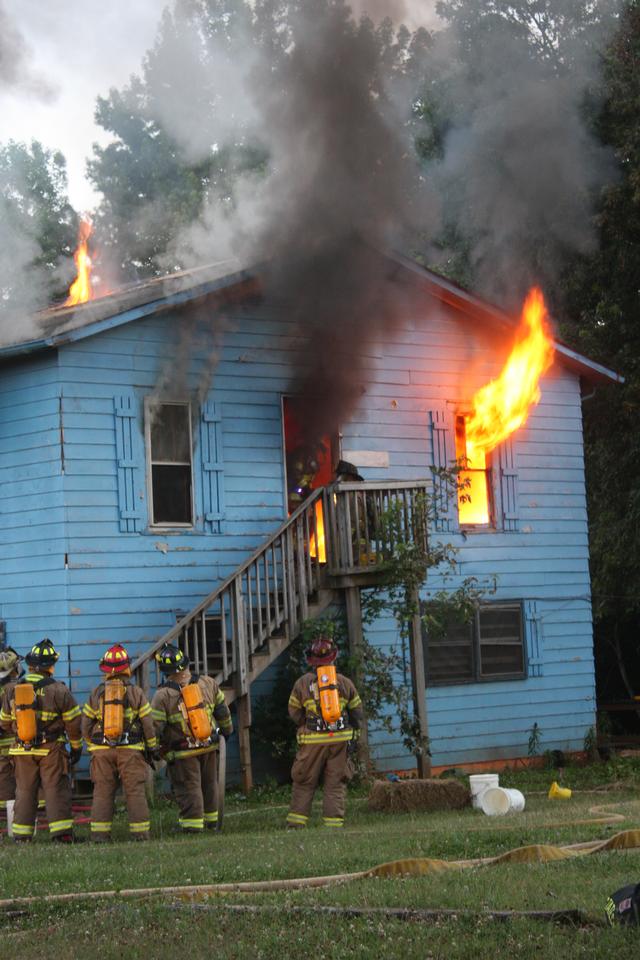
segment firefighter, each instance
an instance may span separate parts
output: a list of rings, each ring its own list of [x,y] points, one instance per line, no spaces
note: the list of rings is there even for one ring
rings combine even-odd
[[[0,731],[0,810],[6,810],[7,802],[15,799],[15,785],[14,764],[8,753],[14,739],[12,734]],[[15,682],[19,679],[23,672],[21,665],[22,658],[11,647],[0,652],[0,706],[3,692],[9,683]]]
[[[39,788],[43,789],[50,835],[54,841],[69,843],[74,841],[69,766],[78,762],[82,752],[80,709],[65,683],[54,679],[53,675],[59,655],[47,637],[33,646],[25,658],[29,670],[21,679],[7,684],[0,711],[0,726],[15,736],[9,752],[14,764],[16,787],[13,829],[15,842],[28,841],[34,837]],[[33,739],[21,739],[21,726],[33,722]],[[64,749],[68,738],[71,754]],[[25,702],[25,697],[33,697],[31,704]],[[16,701],[19,696],[20,704],[16,711]]]
[[[334,641],[328,637],[318,637],[307,652],[307,662],[314,670],[305,674],[296,681],[289,699],[289,715],[298,728],[297,736],[298,748],[291,773],[293,783],[290,809],[287,818],[287,826],[300,828],[307,826],[314,794],[320,780],[323,775],[323,824],[328,827],[342,827],[344,823],[346,784],[353,774],[349,755],[355,747],[364,718],[361,699],[352,681],[340,674],[336,674],[338,717],[335,722],[327,723],[323,717],[320,699],[318,672],[315,668],[334,664],[338,651]]]
[[[201,833],[204,828],[213,829],[218,825],[218,735],[229,737],[233,731],[231,716],[222,691],[211,677],[191,674],[187,657],[179,648],[166,644],[155,656],[165,679],[152,699],[152,708],[162,754],[167,761],[170,779],[179,810],[179,828],[186,833]]]
[[[147,766],[146,754],[151,762],[160,758],[150,704],[142,688],[131,682],[131,668],[129,655],[123,646],[117,643],[105,651],[98,668],[106,675],[104,680],[95,687],[83,708],[82,733],[91,756],[90,771],[93,787],[93,796],[91,812],[91,837],[94,842],[109,842],[111,835],[116,790],[120,781],[125,795],[131,837],[136,840],[148,840],[150,827],[149,812],[146,792]]]

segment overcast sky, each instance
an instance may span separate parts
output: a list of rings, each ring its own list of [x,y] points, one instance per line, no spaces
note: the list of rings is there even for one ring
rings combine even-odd
[[[93,118],[96,97],[107,93],[111,86],[121,87],[139,67],[145,51],[152,44],[164,4],[162,0],[0,0],[0,28],[4,27],[0,48],[0,141],[39,139],[47,147],[61,149],[67,159],[71,202],[80,210],[91,207],[96,199],[85,177],[85,160],[90,155],[92,142],[106,137],[95,125]]]
[[[62,150],[67,160],[71,203],[79,210],[90,209],[98,200],[85,176],[85,164],[94,141],[107,142],[107,135],[94,125],[95,97],[107,94],[110,87],[121,87],[140,66],[145,52],[152,44],[166,0],[0,0],[0,144],[11,139],[28,142],[36,138],[47,147]],[[433,21],[433,0],[351,0],[356,13],[371,12],[375,19],[390,13],[396,20],[400,17],[414,27],[420,22]]]

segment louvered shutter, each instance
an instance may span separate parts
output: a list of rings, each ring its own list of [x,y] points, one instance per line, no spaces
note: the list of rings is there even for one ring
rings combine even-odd
[[[514,532],[518,530],[519,524],[518,501],[518,474],[516,466],[514,445],[511,438],[507,438],[497,449],[495,458],[497,462],[497,480],[496,487],[498,514],[496,518],[498,527],[506,531]]]
[[[142,530],[142,519],[141,500],[137,494],[139,485],[142,481],[143,451],[141,437],[137,424],[137,403],[134,395],[128,394],[114,397],[116,456],[119,520],[120,531],[130,533]]]
[[[200,425],[203,486],[204,527],[207,532],[220,533],[224,514],[224,472],[221,405],[212,401],[208,401],[203,405]]]
[[[524,606],[525,631],[527,650],[528,677],[541,677],[543,673],[544,660],[543,639],[543,627],[542,620],[539,614],[536,601],[525,601]]]
[[[433,473],[433,489],[435,520],[435,529],[440,532],[452,532],[458,529],[457,499],[455,490],[438,472],[455,467],[455,445],[453,429],[453,419],[447,410],[429,411],[429,422],[431,438],[431,462]]]

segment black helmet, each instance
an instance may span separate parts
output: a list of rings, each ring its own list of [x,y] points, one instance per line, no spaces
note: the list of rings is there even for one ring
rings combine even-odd
[[[25,660],[30,667],[49,667],[54,665],[60,657],[49,638],[44,638],[43,640],[35,644],[27,654]]]
[[[185,654],[177,647],[170,644],[165,644],[155,655],[156,660],[162,673],[167,674],[177,673],[188,668],[189,662]]]
[[[352,463],[344,460],[340,460],[337,465],[335,473],[338,480],[342,479],[363,482],[364,478],[358,473],[356,466]]]

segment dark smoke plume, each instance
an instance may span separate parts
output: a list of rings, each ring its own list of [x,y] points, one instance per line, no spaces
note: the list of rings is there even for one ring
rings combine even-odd
[[[407,88],[395,99],[393,85],[410,83],[408,71],[397,66],[397,75],[381,53],[384,39],[369,20],[357,23],[341,0],[303,0],[293,21],[289,53],[275,65],[266,63],[254,86],[261,91],[258,103],[269,137],[273,173],[267,185],[269,203],[253,242],[254,259],[269,257],[266,294],[281,303],[309,343],[290,388],[302,401],[301,412],[310,440],[337,429],[347,419],[363,389],[366,347],[394,322],[394,307],[385,300],[386,280],[377,251],[404,244],[413,231],[430,227],[433,204],[426,184],[421,177],[407,126],[411,98]],[[394,103],[404,99],[406,114],[399,117]],[[407,58],[397,49],[396,65]]]

